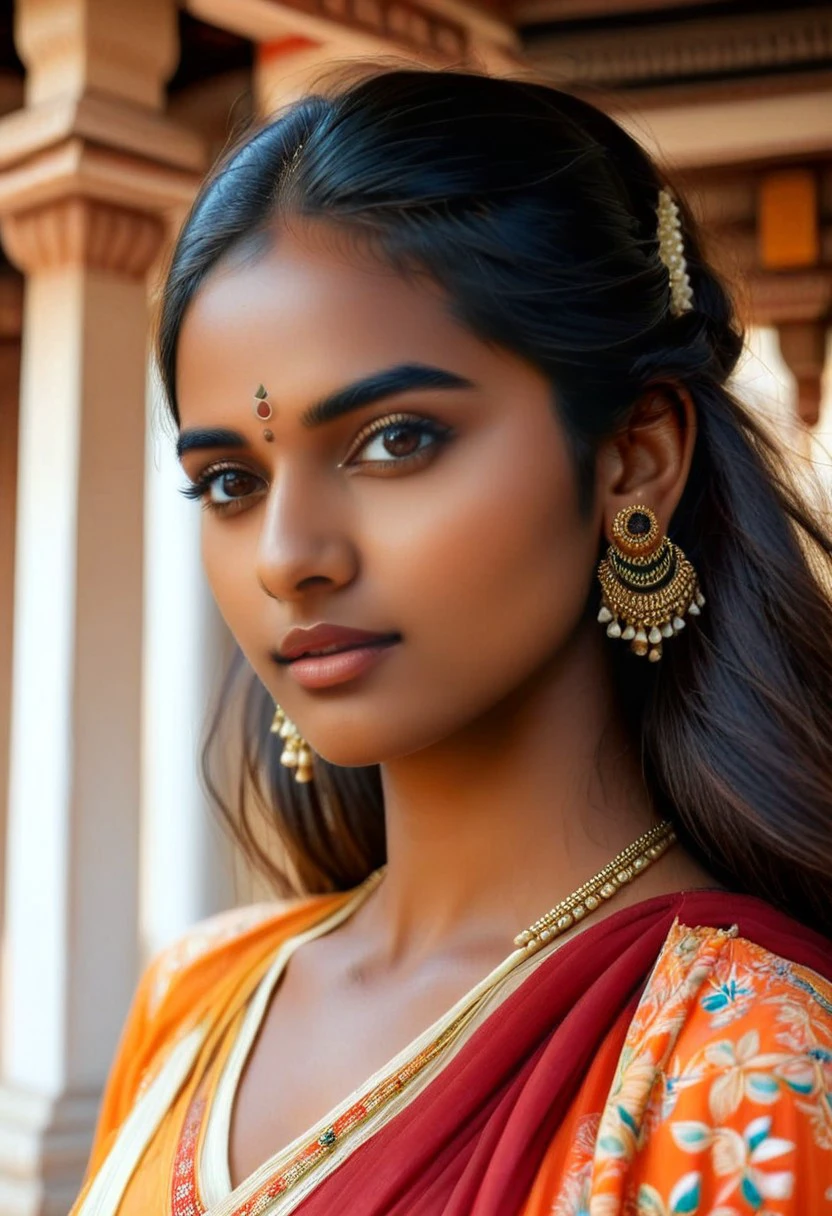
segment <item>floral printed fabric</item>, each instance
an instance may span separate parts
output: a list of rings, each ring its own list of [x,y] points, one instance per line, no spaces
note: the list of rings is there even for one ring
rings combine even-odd
[[[674,924],[628,1032],[601,1116],[585,1110],[544,1208],[535,1204],[530,1216],[543,1212],[563,1216],[832,1216],[832,986],[811,970],[792,964],[729,932]]]

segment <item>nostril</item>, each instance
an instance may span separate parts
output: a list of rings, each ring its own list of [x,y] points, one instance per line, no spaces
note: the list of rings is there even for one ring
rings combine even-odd
[[[309,576],[301,580],[296,586],[296,590],[300,591],[313,587],[321,585],[327,586],[331,585],[331,580],[325,576],[318,575]]]

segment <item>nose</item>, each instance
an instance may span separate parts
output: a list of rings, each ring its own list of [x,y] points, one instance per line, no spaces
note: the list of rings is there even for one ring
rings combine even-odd
[[[316,589],[334,591],[349,585],[356,576],[358,565],[356,546],[349,534],[342,502],[336,505],[324,487],[313,488],[287,473],[272,489],[258,548],[256,578],[267,594],[282,601],[297,601]]]

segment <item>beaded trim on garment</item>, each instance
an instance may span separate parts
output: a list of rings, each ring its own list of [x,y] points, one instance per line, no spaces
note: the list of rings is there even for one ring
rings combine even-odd
[[[207,1102],[202,1086],[190,1103],[177,1147],[171,1181],[171,1216],[200,1216],[205,1210],[200,1199],[196,1175],[196,1165],[200,1131],[207,1108]]]
[[[271,1203],[295,1185],[329,1155],[338,1144],[401,1093],[456,1037],[470,1020],[473,1010],[468,1009],[452,1022],[450,1026],[402,1068],[373,1088],[315,1136],[293,1156],[282,1171],[271,1178],[252,1195],[233,1210],[233,1216],[255,1216],[266,1211]],[[207,1216],[199,1190],[197,1170],[198,1147],[207,1111],[206,1078],[193,1097],[186,1115],[174,1160],[171,1188],[171,1216]]]

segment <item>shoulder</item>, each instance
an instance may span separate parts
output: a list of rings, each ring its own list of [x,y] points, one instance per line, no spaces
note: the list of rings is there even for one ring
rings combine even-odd
[[[832,1178],[832,984],[822,975],[733,932],[676,925],[672,928],[633,1022],[617,1077],[619,1117],[630,1130],[629,1186],[640,1216],[711,1209],[727,1214],[761,1210],[810,1216],[832,1197],[819,1180]]]
[[[142,976],[135,1001],[148,1028],[147,1043],[151,1053],[172,1036],[180,1035],[199,1022],[210,1023],[218,1012],[246,992],[251,978],[258,975],[268,965],[282,945],[324,920],[350,897],[350,892],[265,902],[234,908],[197,923],[153,958]]]
[[[832,982],[813,969],[776,954],[756,943],[738,936],[724,942],[691,1007],[685,1030],[686,1045],[692,1050],[700,1038],[704,1043],[736,1038],[736,1031],[750,1032],[764,1042],[772,1045],[794,1039],[794,1028],[800,1025],[806,1032],[812,1026],[820,1033],[832,1033]]]
[[[823,1106],[811,1111],[812,1103],[828,1103],[832,1093],[832,983],[818,973],[738,936],[723,940],[691,990],[679,1018],[679,1029],[661,1069],[660,1102],[655,1115],[665,1120],[697,1115],[715,1127],[727,1126],[781,1106],[791,1122],[800,1114],[821,1116]],[[832,1151],[832,1120],[826,1118],[815,1127],[826,1148]],[[700,930],[694,935],[700,946],[707,942],[707,933]]]
[[[88,1168],[88,1176],[94,1175],[117,1132],[136,1103],[171,1062],[176,1062],[178,1045],[202,1038],[206,998],[218,992],[218,977],[228,970],[234,948],[259,927],[280,921],[285,912],[280,904],[260,904],[219,914],[196,925],[156,955],[142,972],[104,1088]],[[208,970],[193,983],[194,972],[207,962]],[[217,958],[220,966],[209,966]]]
[[[636,1031],[648,1034],[662,1014],[672,1008],[679,1021],[675,1051],[685,1045],[690,1049],[713,1038],[719,1039],[729,1028],[750,1027],[763,1038],[781,1034],[784,1019],[791,1017],[832,1025],[832,981],[811,968],[780,955],[732,930],[720,930],[704,927],[691,928],[676,922],[668,935],[645,992],[633,1025]]]
[[[157,1077],[180,1044],[194,1036],[203,1040],[218,1017],[241,999],[284,942],[310,928],[345,900],[343,894],[255,904],[230,910],[198,923],[151,959],[138,984],[105,1087],[96,1142],[101,1145],[111,1131],[121,1124],[136,1100]]]
[[[204,957],[219,951],[229,954],[235,953],[235,947],[255,929],[279,922],[299,901],[286,900],[262,902],[226,910],[196,923],[170,944],[160,950],[149,962],[145,975],[147,983],[147,1013],[151,1016],[161,1005],[176,979]]]

